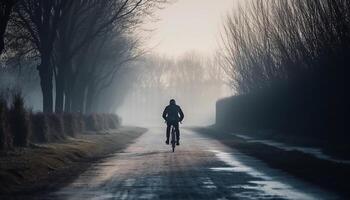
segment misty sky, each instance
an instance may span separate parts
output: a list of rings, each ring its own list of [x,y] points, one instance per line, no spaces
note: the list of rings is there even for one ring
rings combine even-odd
[[[220,29],[223,24],[223,18],[232,10],[234,3],[235,3],[241,0],[178,0],[175,3],[168,5],[165,9],[158,11],[157,15],[160,21],[151,24],[147,24],[147,27],[153,27],[155,30],[151,40],[149,40],[145,46],[154,47],[153,52],[169,56],[178,56],[184,53],[194,50],[203,53],[210,54],[217,47],[217,43],[219,39]]]

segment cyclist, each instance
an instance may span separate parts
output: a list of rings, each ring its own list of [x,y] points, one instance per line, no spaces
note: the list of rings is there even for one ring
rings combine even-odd
[[[184,115],[180,107],[181,106],[176,105],[176,101],[173,99],[171,99],[169,105],[164,109],[162,117],[163,117],[167,124],[166,135],[166,144],[169,144],[170,129],[171,125],[173,125],[175,129],[177,142],[176,145],[179,145],[180,135],[179,126],[179,122],[183,121]]]

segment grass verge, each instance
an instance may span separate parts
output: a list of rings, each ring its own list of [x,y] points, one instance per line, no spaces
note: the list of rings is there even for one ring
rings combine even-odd
[[[89,134],[84,134],[78,135],[74,138],[69,138],[63,141],[55,143],[47,143],[40,145],[36,145],[25,148],[19,148],[13,151],[4,151],[0,152],[0,195],[23,195],[54,190],[65,185],[78,176],[82,172],[89,167],[91,163],[106,155],[123,149],[135,139],[147,130],[146,129],[133,127],[122,127],[114,130],[94,132],[89,132]]]

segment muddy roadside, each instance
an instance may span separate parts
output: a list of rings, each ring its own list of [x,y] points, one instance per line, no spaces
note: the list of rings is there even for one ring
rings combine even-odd
[[[347,198],[350,196],[350,187],[348,183],[348,179],[350,176],[350,164],[338,163],[318,158],[300,151],[290,150],[289,151],[277,148],[273,146],[257,142],[248,142],[244,139],[230,134],[226,134],[223,132],[213,128],[203,127],[197,127],[192,129],[205,136],[215,139],[228,146],[243,153],[256,158],[264,162],[271,167],[284,171],[300,179],[319,186],[324,189],[335,192]]]
[[[36,144],[28,148],[16,149],[12,151],[0,152],[0,196],[12,196],[33,194],[53,191],[64,186],[76,178],[92,164],[109,155],[116,152],[121,151],[125,148],[137,138],[143,134],[147,129],[136,127],[122,127],[113,130],[85,133],[74,138],[69,138],[63,142],[43,144],[41,145]]]

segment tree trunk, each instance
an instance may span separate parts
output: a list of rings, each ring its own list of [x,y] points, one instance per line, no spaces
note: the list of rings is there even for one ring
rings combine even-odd
[[[55,108],[55,112],[59,113],[64,111],[65,99],[66,88],[67,85],[66,82],[69,78],[69,74],[65,73],[67,72],[66,68],[70,68],[71,67],[70,62],[64,61],[66,62],[60,62],[60,64],[58,66],[57,76],[55,80],[56,82],[56,95]]]
[[[64,85],[63,92],[64,102],[64,106],[63,110],[66,112],[71,112],[72,110],[72,101],[74,88],[75,82],[74,84],[73,77],[75,77],[71,74],[73,74],[72,69],[71,62],[66,62],[67,65],[63,65],[59,67],[67,67],[63,69],[65,70],[63,71],[62,69],[61,73],[63,77],[62,76],[62,81]]]
[[[49,113],[53,112],[53,84],[52,80],[53,76],[52,69],[49,64],[49,58],[42,56],[42,60],[40,65],[37,68],[39,72],[40,81],[40,85],[42,90],[43,102],[43,112],[47,112]]]
[[[71,94],[70,96],[71,92],[70,91],[66,91],[65,96],[64,111],[67,112],[71,112],[71,103],[72,105]]]
[[[87,89],[86,102],[86,113],[91,113],[97,110],[93,110],[93,105],[94,103],[98,97],[96,97],[95,92],[95,88],[93,84],[90,84]]]
[[[56,96],[55,107],[55,111],[56,113],[60,113],[63,112],[64,108],[64,79],[63,81],[61,75],[58,75],[56,79]]]

